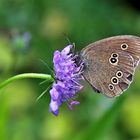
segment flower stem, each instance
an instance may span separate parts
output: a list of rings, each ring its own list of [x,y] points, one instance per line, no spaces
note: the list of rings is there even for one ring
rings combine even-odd
[[[51,75],[46,74],[32,73],[22,73],[24,74],[20,74],[12,77],[6,80],[0,84],[0,89],[4,87],[10,83],[17,80],[21,79],[32,78],[36,78],[45,79],[51,82],[55,81],[54,80]]]

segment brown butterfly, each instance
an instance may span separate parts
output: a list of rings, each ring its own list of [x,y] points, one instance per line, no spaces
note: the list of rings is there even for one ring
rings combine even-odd
[[[84,64],[83,76],[91,85],[96,92],[100,93],[100,92],[109,97],[112,97],[117,96],[121,94],[128,88],[131,83],[132,82],[135,70],[138,65],[140,58],[140,37],[129,35],[121,35],[123,36],[118,36],[112,37],[97,41],[97,42],[90,44],[86,47],[81,50],[80,57],[83,60]]]

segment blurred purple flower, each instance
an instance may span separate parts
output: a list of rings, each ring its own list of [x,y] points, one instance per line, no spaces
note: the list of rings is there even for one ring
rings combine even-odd
[[[25,32],[21,34],[19,32],[15,32],[12,36],[13,47],[18,51],[23,52],[27,50],[30,46],[30,41],[31,43],[32,36],[30,32]]]
[[[82,76],[83,62],[79,62],[79,64],[76,64],[76,60],[77,56],[70,52],[73,47],[73,45],[68,45],[68,46],[64,48],[61,52],[59,51],[55,51],[53,60],[54,66],[55,76],[56,80],[53,84],[52,88],[50,91],[51,99],[50,106],[49,110],[55,115],[57,116],[59,113],[59,106],[61,106],[63,102],[67,102],[70,109],[72,109],[72,106],[75,105],[79,104],[80,102],[74,100],[76,96],[76,93],[81,90],[83,86],[79,83],[82,78],[83,80]]]
[[[25,43],[25,47],[28,47],[29,46],[29,42],[30,42],[32,37],[30,32],[24,32],[22,36],[23,39]]]

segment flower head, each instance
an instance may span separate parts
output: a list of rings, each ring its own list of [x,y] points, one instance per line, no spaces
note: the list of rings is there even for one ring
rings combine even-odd
[[[68,45],[68,46],[64,48],[61,52],[59,51],[55,51],[54,53],[53,64],[54,62],[55,79],[56,79],[54,83],[53,84],[52,88],[50,91],[51,99],[50,106],[50,110],[54,115],[58,115],[59,113],[59,106],[61,106],[63,102],[67,102],[70,109],[72,109],[72,106],[75,105],[79,104],[79,102],[74,100],[76,96],[76,93],[81,90],[83,86],[78,82],[82,79],[82,75],[81,75],[83,67],[83,63],[81,62],[78,63],[80,64],[76,64],[76,58],[77,56],[70,52],[73,47],[73,45]]]

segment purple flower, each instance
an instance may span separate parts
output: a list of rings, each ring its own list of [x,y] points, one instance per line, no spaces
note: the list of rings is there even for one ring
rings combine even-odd
[[[12,36],[12,38],[13,46],[16,51],[25,52],[27,51],[30,46],[31,41],[32,37],[31,33],[29,32],[25,32],[21,34],[19,32],[15,32]]]
[[[82,72],[83,67],[83,63],[81,62],[80,61],[78,65],[76,62],[76,60],[77,56],[70,52],[73,47],[73,45],[68,45],[68,46],[64,48],[61,52],[59,51],[55,51],[54,53],[53,64],[54,62],[55,79],[56,79],[54,83],[53,84],[52,88],[50,91],[51,98],[50,107],[50,112],[57,116],[59,113],[59,106],[61,106],[63,102],[67,102],[70,109],[72,109],[72,106],[75,105],[79,104],[80,102],[74,100],[76,97],[76,93],[81,90],[83,86],[79,83],[81,79],[83,79],[81,74]]]

